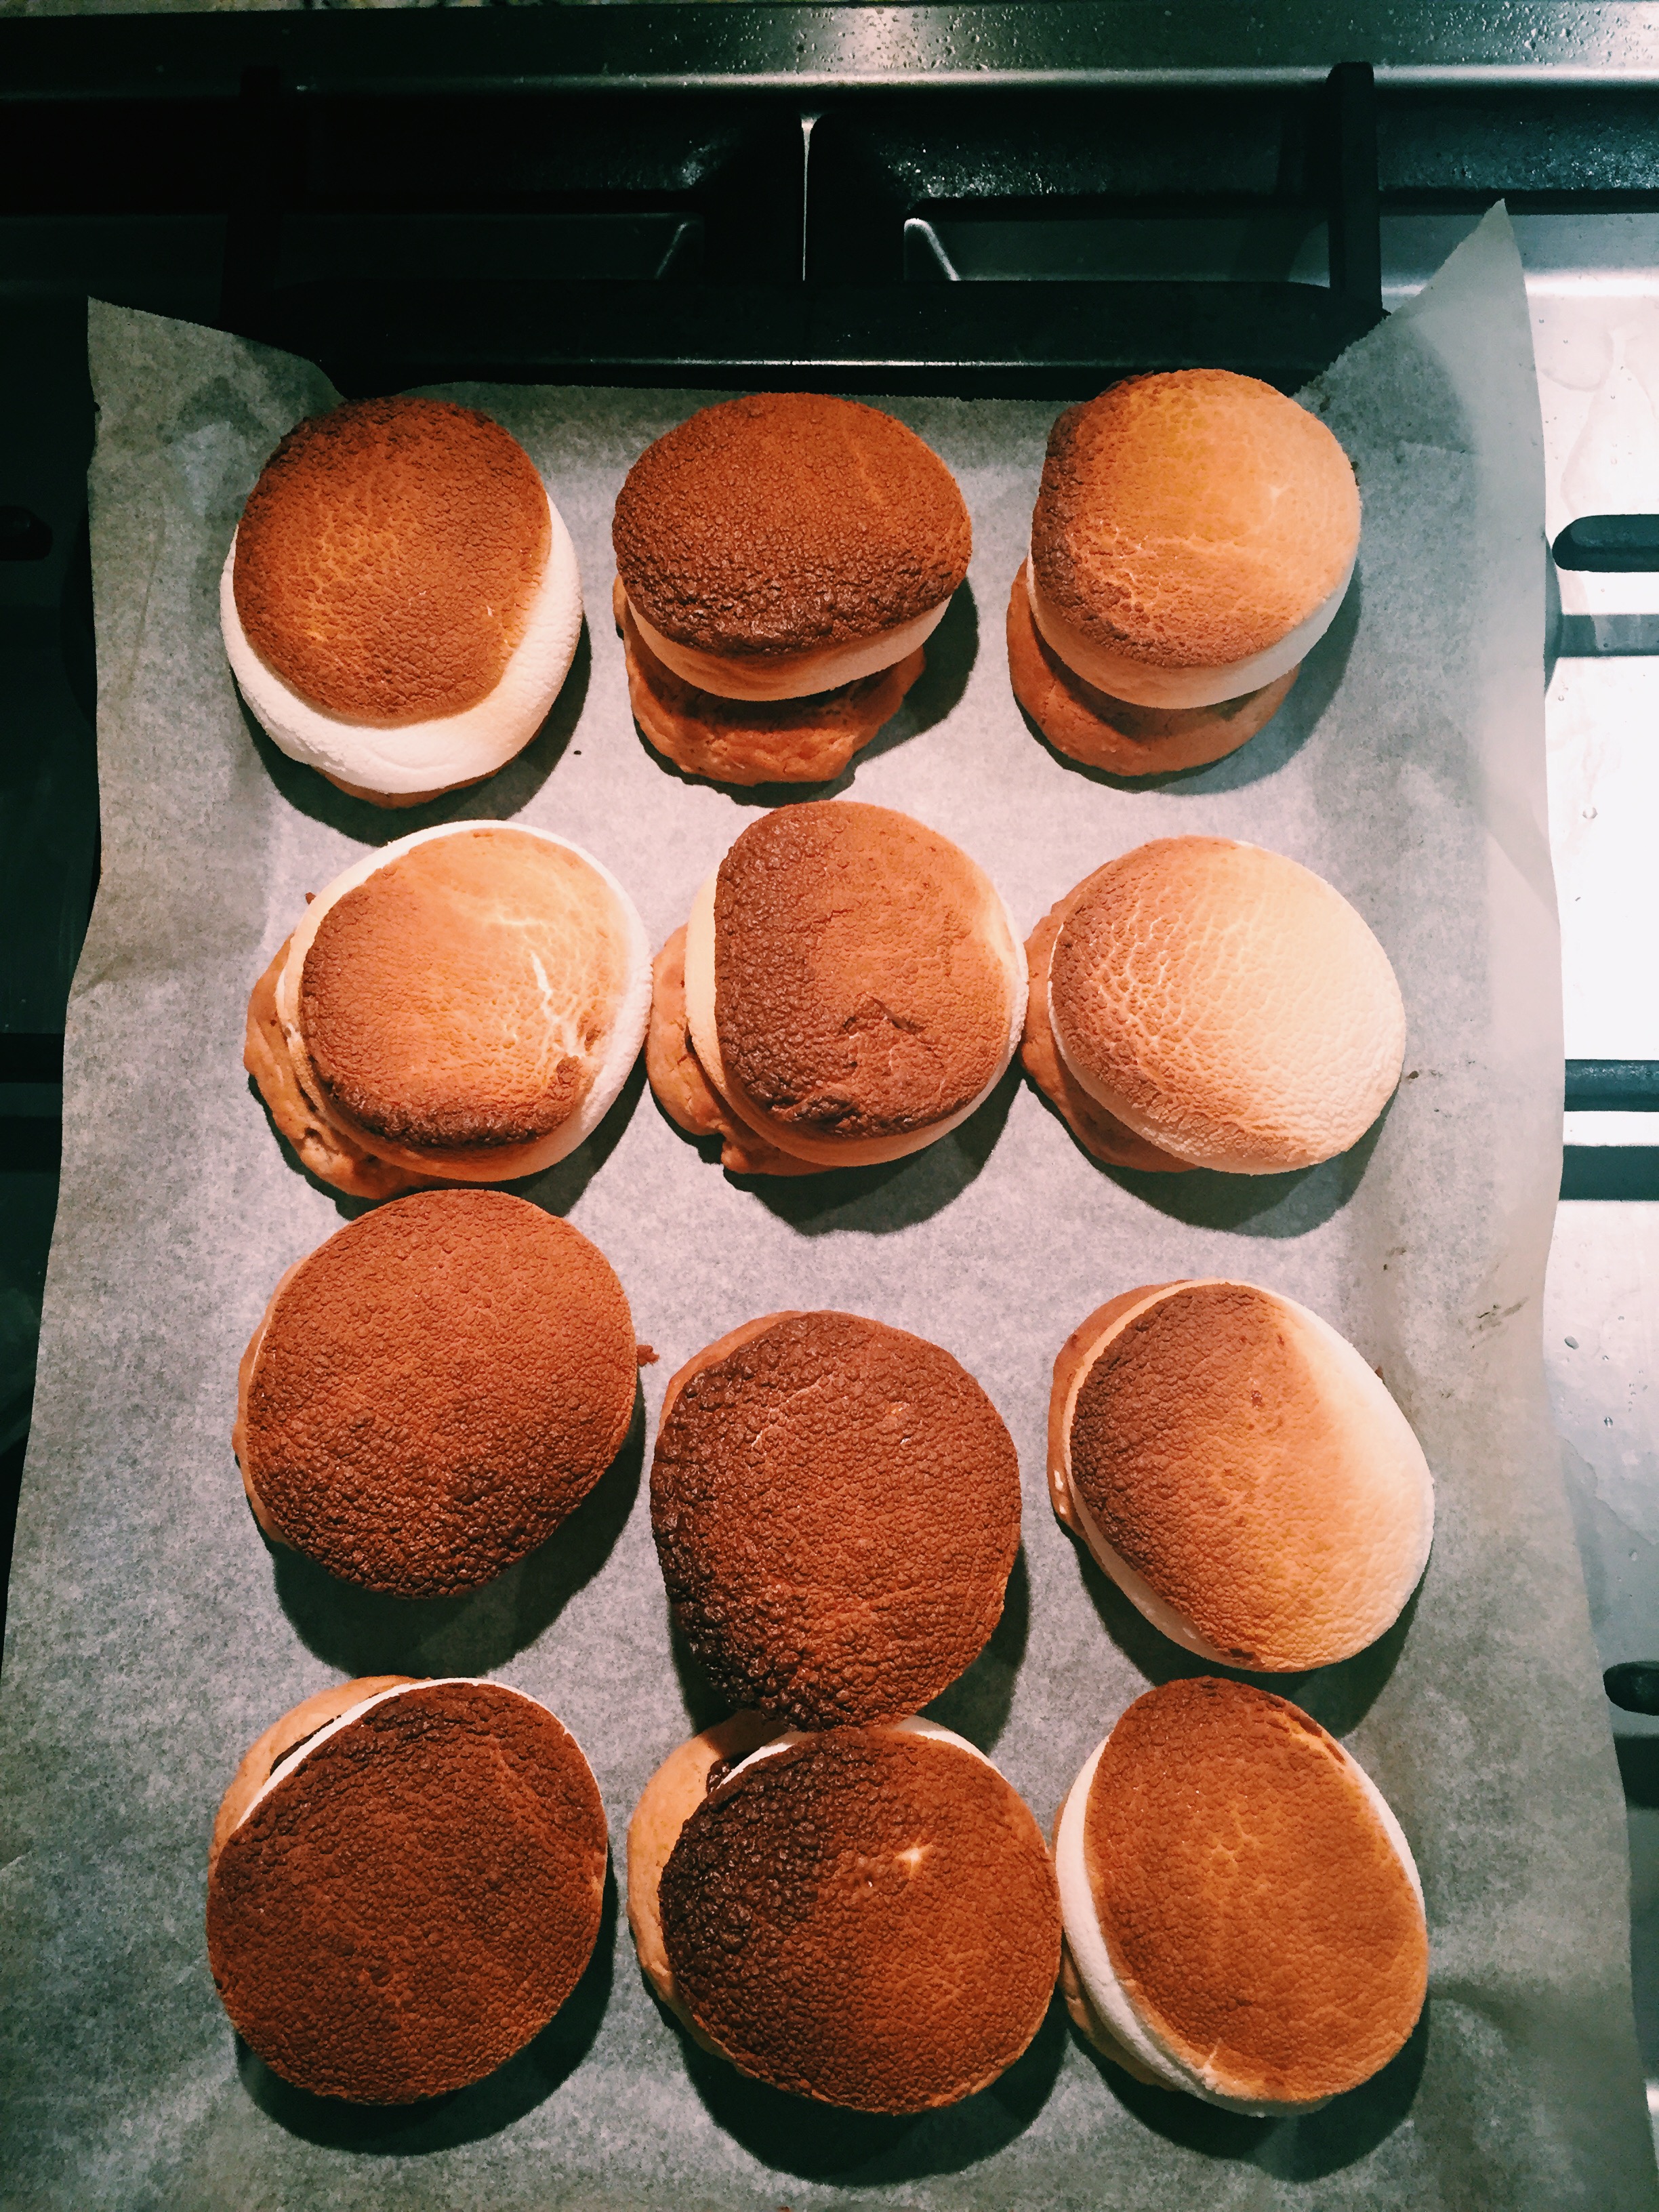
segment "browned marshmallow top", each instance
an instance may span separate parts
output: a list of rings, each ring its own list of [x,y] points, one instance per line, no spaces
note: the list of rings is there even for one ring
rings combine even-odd
[[[601,1252],[570,1224],[505,1193],[449,1190],[405,1197],[341,1229],[299,1267],[273,1300],[249,1381],[242,1438],[246,1472],[266,1512],[287,1540],[344,1578],[409,1598],[443,1594],[485,1582],[545,1540],[598,1480],[619,1449],[632,1415],[637,1369],[632,1321],[622,1286]]]
[[[441,400],[396,398],[350,403],[303,422],[281,441],[250,495],[237,534],[233,584],[237,611],[252,648],[298,694],[325,711],[361,723],[395,726],[462,712],[493,690],[523,635],[550,546],[547,494],[531,459],[505,430],[481,413]]]
[[[1359,915],[1329,884],[1286,857],[1234,840],[1196,836],[1152,841],[1105,865],[1080,886],[1053,946],[1049,981],[1051,1018],[1069,1065],[1101,1102],[1173,1155],[1205,1165],[1258,1173],[1305,1165],[1347,1148],[1374,1121],[1398,1080],[1404,1040],[1404,1008],[1388,957]]]
[[[1310,617],[1343,580],[1358,538],[1359,503],[1352,466],[1336,439],[1317,417],[1261,380],[1221,370],[1186,370],[1130,379],[1060,416],[1052,431],[1031,532],[1031,565],[1043,599],[1093,643],[1128,658],[1164,666],[1223,666],[1263,652]]]
[[[598,1936],[607,1844],[603,1807],[586,1759],[558,1721],[533,1702],[489,1684],[446,1683],[399,1692],[316,1746],[226,1839],[211,1871],[208,1899],[208,1954],[216,1985],[236,2030],[282,2077],[321,2095],[398,2104],[451,2091],[488,2074],[539,2032],[573,1990]]]
[[[300,995],[300,1026],[326,1103],[368,1135],[416,1151],[519,1146],[556,1132],[583,1103],[601,1062],[630,975],[628,939],[614,895],[590,863],[571,849],[508,827],[469,830],[419,843],[376,872],[328,908],[305,957]]]
[[[631,604],[665,638],[689,647],[744,657],[849,645],[921,616],[947,599],[966,575],[971,544],[968,513],[951,473],[921,440],[896,419],[858,402],[791,392],[744,397],[702,410],[649,447],[632,467],[617,502],[612,536],[619,574]]]
[[[1000,1419],[977,1382],[944,1350],[910,1334],[849,1314],[791,1313],[686,1381],[662,1423],[651,1475],[653,1526],[674,1615],[694,1652],[734,1705],[755,1706],[805,1728],[907,1717],[943,1690],[973,1661],[998,1621],[1020,1530],[1018,1456]]]
[[[1005,929],[999,900],[978,867],[950,841],[911,817],[884,808],[839,801],[781,808],[756,821],[737,839],[720,866],[714,896],[715,1025],[725,1072],[757,1109],[784,1127],[816,1138],[888,1139],[925,1127],[968,1106],[992,1080],[1008,1051],[1012,982],[999,948]]]
[[[915,2111],[957,2100],[994,2079],[1028,2045],[1046,2012],[1058,1966],[1060,1923],[1055,1882],[1039,1830],[1022,1801],[990,1765],[955,1745],[857,1729],[819,1736],[761,1759],[717,1788],[685,1822],[659,1887],[663,1933],[678,1994],[700,2026],[743,2069],[793,2093],[870,2112]]]
[[[1095,1360],[1077,1395],[1069,1439],[1071,1480],[1109,1546],[1222,1656],[1239,1665],[1287,1671],[1322,1662],[1332,1650],[1361,1645],[1392,1619],[1421,1555],[1421,1502],[1372,1432],[1374,1410],[1332,1394],[1286,1308],[1269,1292],[1237,1283],[1178,1285],[1120,1329]]]
[[[1259,2102],[1310,2102],[1355,2087],[1391,2058],[1416,2024],[1425,1991],[1429,1947],[1422,1908],[1407,1869],[1352,1767],[1320,1725],[1283,1698],[1221,1678],[1171,1681],[1137,1698],[1118,1723],[1097,1764],[1085,1811],[1085,1865],[1113,1967],[1139,2012],[1186,2064],[1204,2070],[1221,2094]]]

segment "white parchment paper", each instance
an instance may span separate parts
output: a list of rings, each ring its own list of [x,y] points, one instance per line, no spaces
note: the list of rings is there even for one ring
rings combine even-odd
[[[1001,632],[1054,409],[1032,404],[893,402],[957,471],[975,520],[975,564],[909,703],[844,783],[937,825],[988,867],[1024,929],[1100,861],[1153,836],[1201,830],[1254,839],[1316,867],[1364,913],[1395,961],[1410,1018],[1407,1079],[1377,1129],[1344,1159],[1266,1180],[1106,1173],[1014,1075],[963,1131],[894,1167],[757,1187],[733,1183],[664,1121],[637,1077],[593,1139],[527,1193],[579,1223],[618,1267],[654,1366],[630,1448],[556,1540],[483,1593],[416,1606],[365,1596],[260,1540],[228,1445],[237,1358],[278,1273],[355,1210],[305,1177],[279,1144],[239,1066],[246,993],[304,900],[368,847],[436,819],[517,816],[586,844],[625,881],[659,943],[757,803],[667,772],[634,732],[609,605],[611,505],[638,450],[708,394],[515,388],[461,391],[521,438],[552,483],[582,562],[591,634],[545,733],[488,786],[410,813],[378,813],[276,755],[241,713],[218,640],[215,584],[242,501],[279,434],[333,396],[308,366],[205,330],[101,307],[91,313],[103,883],[70,1008],[64,1175],[4,1667],[6,2203],[40,2208],[644,2207],[1650,2207],[1656,2197],[1630,2014],[1623,1821],[1541,1376],[1539,1307],[1559,1154],[1559,963],[1543,804],[1540,438],[1521,270],[1500,210],[1419,298],[1342,359],[1310,395],[1356,460],[1366,514],[1354,590],[1275,723],[1233,759],[1141,789],[1074,770],[1037,741],[1011,698]],[[646,1995],[613,1908],[587,1979],[543,2038],[490,2081],[428,2110],[366,2115],[294,2094],[235,2045],[207,1973],[202,1926],[206,1836],[216,1801],[246,1741],[292,1702],[348,1672],[495,1672],[550,1702],[590,1753],[620,1856],[629,1811],[655,1762],[716,1709],[671,1643],[641,1472],[665,1377],[696,1348],[753,1314],[816,1304],[867,1312],[945,1344],[990,1390],[1022,1452],[1025,1545],[990,1650],[934,1710],[991,1751],[1046,1824],[1081,1760],[1143,1683],[1198,1668],[1134,1615],[1052,1522],[1042,1469],[1049,1363],[1076,1320],[1123,1287],[1211,1272],[1250,1278],[1312,1304],[1376,1363],[1419,1433],[1438,1480],[1439,1530],[1420,1598],[1372,1653],[1285,1687],[1346,1737],[1397,1809],[1422,1868],[1434,1950],[1426,2021],[1374,2083],[1301,2122],[1251,2123],[1127,2081],[1077,2042],[1057,2007],[1027,2057],[967,2106],[915,2120],[858,2118],[775,2095],[686,2045]]]

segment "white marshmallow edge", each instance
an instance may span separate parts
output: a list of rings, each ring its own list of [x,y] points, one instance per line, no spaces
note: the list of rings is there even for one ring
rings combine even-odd
[[[985,1103],[1009,1066],[1023,1036],[1027,1004],[1028,971],[1022,943],[1000,893],[984,878],[998,927],[996,951],[1009,985],[1010,1016],[1007,1038],[990,1079],[964,1107],[926,1127],[890,1139],[834,1139],[782,1128],[746,1102],[726,1077],[719,1043],[715,1012],[714,904],[719,869],[706,878],[696,896],[687,926],[684,960],[685,1012],[696,1054],[706,1075],[735,1115],[755,1133],[792,1156],[826,1167],[876,1164],[913,1155],[962,1125]]]
[[[892,1723],[877,1724],[880,1732],[911,1734],[927,1741],[945,1742],[967,1753],[996,1771],[1000,1771],[984,1753],[963,1736],[919,1715]],[[790,1729],[769,1741],[734,1765],[726,1778],[727,1781],[768,1758],[809,1739],[813,1732]]]
[[[531,1145],[495,1149],[488,1156],[444,1152],[419,1158],[392,1146],[374,1146],[380,1156],[465,1182],[495,1183],[539,1172],[568,1156],[592,1133],[619,1094],[643,1044],[650,1013],[652,968],[648,936],[630,896],[608,869],[584,848],[525,823],[474,820],[433,827],[392,842],[352,865],[313,899],[295,930],[275,992],[276,1012],[297,1079],[313,1108],[325,1121],[359,1146],[368,1140],[331,1111],[313,1073],[299,1020],[299,996],[305,961],[322,921],[332,905],[379,870],[422,843],[469,832],[507,830],[543,839],[578,856],[594,873],[612,898],[628,935],[627,980],[599,1066],[577,1111],[548,1136]]]
[[[714,696],[762,701],[807,697],[840,688],[892,666],[924,644],[941,622],[951,603],[949,595],[935,607],[867,639],[844,645],[746,657],[685,647],[664,636],[629,600],[629,611],[644,642],[657,659],[683,681]]]
[[[1168,709],[1196,708],[1239,699],[1269,684],[1297,665],[1332,623],[1347,592],[1357,557],[1358,542],[1339,584],[1304,621],[1262,653],[1217,667],[1170,666],[1115,653],[1096,643],[1045,605],[1036,587],[1034,569],[1028,552],[1025,582],[1034,622],[1045,640],[1077,675],[1109,696],[1131,703]]]
[[[235,679],[251,711],[283,754],[346,782],[389,796],[442,790],[490,775],[515,756],[538,731],[565,679],[575,653],[582,620],[581,588],[574,550],[562,519],[549,495],[550,538],[547,557],[520,641],[492,690],[475,706],[452,715],[391,726],[360,724],[329,714],[306,701],[258,656],[246,635],[234,603],[234,538],[220,578],[220,610],[225,647]]]
[[[445,1677],[410,1680],[368,1695],[305,1738],[278,1761],[234,1824],[236,1829],[245,1823],[260,1803],[288,1778],[304,1759],[373,1708],[412,1692],[460,1684],[471,1686],[487,1686],[501,1690],[550,1713],[543,1702],[509,1685],[490,1682],[488,1678]]]
[[[1115,1968],[1087,1874],[1085,1848],[1086,1808],[1097,1767],[1109,1738],[1096,1747],[1076,1778],[1061,1812],[1056,1839],[1055,1864],[1064,1929],[1075,1967],[1089,2000],[1109,2033],[1161,2083],[1236,2113],[1251,2117],[1289,2117],[1321,2109],[1328,2098],[1289,2104],[1248,2100],[1229,2096],[1214,2085],[1218,2075],[1213,2067],[1195,2068],[1181,2057],[1138,2009]],[[1422,1884],[1410,1848],[1392,1808],[1358,1763],[1339,1743],[1338,1749],[1350,1778],[1358,1784],[1403,1866],[1421,1906]]]

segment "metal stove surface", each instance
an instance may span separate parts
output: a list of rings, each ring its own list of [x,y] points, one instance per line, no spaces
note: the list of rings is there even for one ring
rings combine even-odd
[[[1564,1181],[1545,1298],[1546,1358],[1595,1627],[1604,1668],[1659,1656],[1659,1128],[1652,1114],[1567,1114]],[[1659,878],[1651,848],[1659,816],[1659,658],[1632,653],[1558,659],[1547,695],[1551,830],[1562,931],[1565,1047],[1569,1059],[1659,1060]],[[1551,538],[1581,514],[1659,512],[1659,222],[1638,217],[1624,234],[1628,255],[1527,252],[1547,458],[1547,525]],[[1626,1797],[1632,1865],[1632,1963],[1637,2017],[1656,2133],[1659,2136],[1659,1719],[1609,1707]],[[1559,572],[1565,617],[1659,616],[1659,574]],[[1572,226],[1594,238],[1598,217]]]

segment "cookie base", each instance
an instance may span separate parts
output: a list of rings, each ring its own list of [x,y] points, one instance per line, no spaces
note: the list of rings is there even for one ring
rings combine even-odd
[[[613,611],[624,645],[630,703],[635,721],[651,745],[685,773],[739,787],[778,782],[819,783],[835,779],[891,717],[926,667],[925,648],[921,647],[885,670],[831,690],[800,698],[757,702],[727,698],[696,688],[670,671],[644,641],[618,578],[613,588]]]
[[[1299,664],[1269,684],[1237,698],[1200,708],[1161,708],[1117,700],[1090,685],[1062,660],[1036,627],[1023,564],[1011,592],[1006,625],[1010,678],[1017,700],[1055,750],[1081,764],[1132,779],[1207,765],[1238,750],[1260,731],[1281,706],[1299,673]]]

